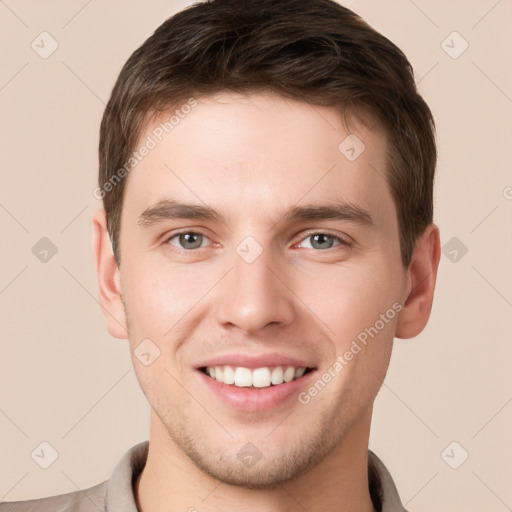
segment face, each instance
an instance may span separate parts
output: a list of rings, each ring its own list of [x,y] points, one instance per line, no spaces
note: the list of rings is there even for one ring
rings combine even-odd
[[[334,109],[309,105],[268,94],[245,96],[225,93],[211,98],[198,98],[198,104],[167,134],[158,131],[162,118],[150,123],[139,145],[151,137],[157,143],[129,175],[125,189],[120,234],[120,286],[136,375],[153,411],[152,428],[190,458],[200,469],[224,481],[255,488],[270,486],[297,476],[320,462],[368,418],[372,403],[387,369],[399,311],[407,295],[407,278],[401,263],[396,210],[385,179],[386,141],[384,133],[350,118],[350,129],[364,145],[364,149],[349,139],[340,115]]]

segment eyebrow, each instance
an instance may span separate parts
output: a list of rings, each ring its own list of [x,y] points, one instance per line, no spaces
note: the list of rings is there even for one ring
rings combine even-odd
[[[292,207],[282,214],[279,221],[288,223],[320,220],[335,220],[346,221],[373,228],[375,224],[369,212],[359,206],[339,200],[317,205],[312,204]],[[226,224],[226,220],[224,216],[209,206],[182,202],[171,199],[163,199],[154,205],[147,208],[138,216],[138,224],[142,227],[149,227],[166,220],[179,219],[211,221]]]

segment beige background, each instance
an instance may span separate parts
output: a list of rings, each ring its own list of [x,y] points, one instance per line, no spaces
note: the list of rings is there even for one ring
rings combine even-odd
[[[2,232],[0,278],[1,344],[0,363],[0,500],[29,499],[87,488],[108,478],[122,452],[148,437],[148,407],[133,372],[126,342],[109,337],[99,305],[91,249],[91,215],[101,204],[91,195],[96,181],[98,129],[103,110],[119,70],[130,54],[164,19],[191,2],[185,1],[32,1],[0,0],[1,66],[0,70],[1,160],[0,220]],[[438,128],[439,159],[435,205],[443,246],[455,236],[469,251],[453,263],[449,244],[441,261],[434,307],[429,325],[415,340],[397,340],[387,380],[377,399],[370,446],[385,461],[395,479],[404,504],[412,511],[504,511],[512,509],[512,382],[510,378],[512,290],[512,181],[510,147],[512,139],[512,1],[348,0],[344,3],[402,48],[414,66],[420,90],[434,112]],[[43,440],[53,445],[60,457],[47,469],[40,468],[30,456]],[[58,49],[45,60],[30,45],[45,30],[58,42]],[[42,237],[48,237],[59,251],[44,264],[31,251]],[[464,43],[452,31],[457,31],[470,46],[457,59],[451,57]],[[457,470],[448,466],[461,459],[464,449],[470,456]],[[454,440],[461,445],[444,452]]]

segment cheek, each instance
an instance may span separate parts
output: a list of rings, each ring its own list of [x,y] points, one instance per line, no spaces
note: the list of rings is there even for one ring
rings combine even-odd
[[[132,332],[150,337],[163,338],[179,323],[207,292],[211,285],[208,280],[204,280],[197,272],[193,273],[182,267],[159,266],[155,268],[148,264],[130,268],[126,268],[126,274],[130,276],[124,283],[123,290]]]
[[[128,264],[126,268],[128,276],[125,282],[124,290],[129,331],[129,338],[132,361],[139,384],[152,407],[161,415],[171,408],[180,406],[187,397],[176,381],[182,381],[181,367],[176,360],[176,353],[181,337],[186,337],[188,333],[182,331],[187,329],[187,314],[191,314],[191,309],[198,299],[193,287],[187,285],[187,280],[178,272],[149,266],[131,267],[128,274]]]
[[[297,294],[302,298],[309,308],[324,324],[326,333],[331,339],[336,340],[337,352],[341,350],[362,332],[377,324],[380,337],[393,337],[396,315],[392,305],[396,303],[399,294],[400,286],[390,265],[383,263],[369,262],[365,265],[346,264],[316,268],[314,280],[304,280],[297,282],[295,290],[300,290]],[[381,315],[386,315],[382,321]]]

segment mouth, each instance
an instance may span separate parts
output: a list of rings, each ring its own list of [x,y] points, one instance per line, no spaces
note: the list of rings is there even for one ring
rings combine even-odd
[[[298,380],[315,370],[315,367],[292,366],[267,366],[253,369],[240,366],[236,367],[229,365],[221,365],[219,366],[206,366],[198,368],[201,372],[213,380],[226,385],[238,388],[261,389],[277,387],[290,382]]]

